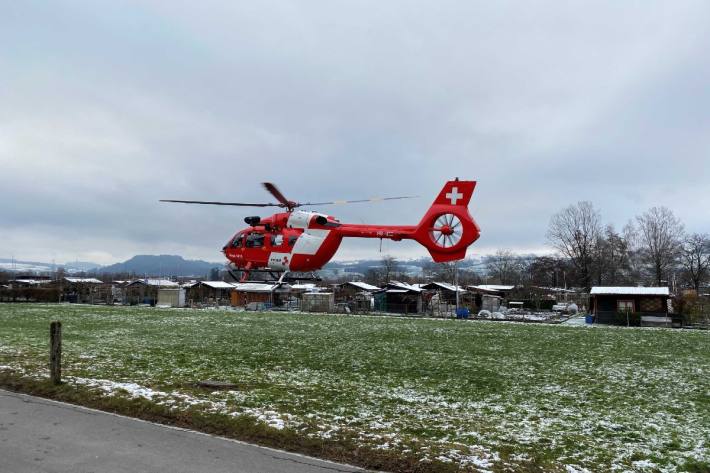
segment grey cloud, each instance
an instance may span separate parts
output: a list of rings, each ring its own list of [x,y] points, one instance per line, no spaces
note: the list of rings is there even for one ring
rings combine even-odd
[[[549,215],[577,200],[591,199],[616,226],[652,205],[670,205],[692,231],[710,231],[704,209],[708,208],[710,93],[706,86],[710,66],[705,49],[710,23],[710,9],[705,2],[583,3],[471,2],[208,2],[197,6],[172,2],[138,2],[125,6],[77,2],[48,4],[12,3],[0,20],[0,198],[5,203],[0,220],[1,256],[55,252],[58,260],[91,254],[108,261],[140,252],[182,251],[186,256],[218,259],[220,246],[252,211],[159,205],[158,198],[195,198],[231,200],[270,200],[258,183],[273,180],[293,199],[330,199],[420,193],[418,201],[321,209],[347,220],[383,223],[416,223],[444,181],[454,176],[480,180],[471,208],[484,232],[474,251],[542,249]],[[338,257],[376,255],[377,242],[355,241],[345,243]],[[401,257],[424,254],[415,244],[391,244],[386,250]]]

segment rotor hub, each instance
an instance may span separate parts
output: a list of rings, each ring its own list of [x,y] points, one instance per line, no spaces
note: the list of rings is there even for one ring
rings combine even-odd
[[[435,245],[441,248],[451,248],[458,245],[462,238],[463,234],[463,226],[461,221],[455,214],[440,214],[434,221],[430,230],[430,236]]]

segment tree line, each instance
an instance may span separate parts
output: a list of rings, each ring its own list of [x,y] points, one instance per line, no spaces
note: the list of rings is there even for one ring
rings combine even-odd
[[[575,287],[587,289],[597,286],[655,285],[694,289],[698,293],[710,280],[710,235],[703,233],[686,233],[683,223],[667,207],[654,207],[632,219],[619,231],[611,224],[604,224],[599,211],[587,200],[564,208],[551,217],[546,236],[548,244],[555,250],[555,254],[543,256],[520,256],[508,250],[499,250],[494,254],[484,258],[485,272],[488,278],[503,284],[517,284],[553,287]]]
[[[600,212],[588,200],[569,206],[552,216],[547,233],[548,242],[572,267],[572,280],[576,286],[586,288],[596,285],[638,285],[677,286],[693,288],[698,291],[710,278],[710,235],[698,233],[686,233],[683,223],[667,207],[654,207],[630,220],[619,232],[610,224],[603,225]]]
[[[572,287],[588,289],[594,286],[656,285],[695,289],[699,293],[710,280],[710,237],[707,233],[686,233],[683,223],[667,207],[654,207],[630,220],[619,232],[612,224],[604,224],[599,211],[589,201],[582,201],[561,210],[551,217],[546,235],[548,244],[556,251],[549,255],[520,255],[504,248],[482,258],[482,263],[474,269],[464,263],[459,265],[459,280],[461,284],[502,284],[547,287]],[[425,263],[420,277],[408,277],[403,274],[398,261],[391,256],[384,256],[381,265],[368,271],[364,280],[373,284],[381,284],[393,279],[415,282],[436,280],[454,282],[454,264]]]

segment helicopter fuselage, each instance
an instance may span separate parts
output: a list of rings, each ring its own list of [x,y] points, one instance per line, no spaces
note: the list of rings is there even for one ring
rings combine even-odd
[[[468,211],[467,207],[475,186],[475,181],[448,181],[428,211],[418,225],[397,226],[393,225],[366,225],[342,223],[333,216],[311,211],[295,210],[275,214],[267,218],[249,217],[245,219],[250,225],[233,236],[223,248],[223,252],[234,268],[243,271],[257,270],[301,272],[315,271],[323,267],[336,253],[343,239],[347,237],[391,239],[397,241],[404,239],[413,239],[426,246],[435,262],[451,261],[464,258],[466,250],[480,235],[480,230]]]
[[[297,210],[290,213],[286,212],[273,215],[239,232],[224,246],[223,251],[228,260],[237,268],[252,269],[266,269],[274,271],[283,271],[306,272],[320,269],[335,255],[344,237],[362,237],[399,239],[411,237],[417,228],[413,226],[380,226],[343,224],[333,217],[320,213]]]

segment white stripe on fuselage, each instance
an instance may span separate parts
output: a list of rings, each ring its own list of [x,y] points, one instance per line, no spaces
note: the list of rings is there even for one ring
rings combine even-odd
[[[298,237],[291,254],[308,255],[315,255],[320,248],[330,232],[330,230],[318,229],[307,229]]]

